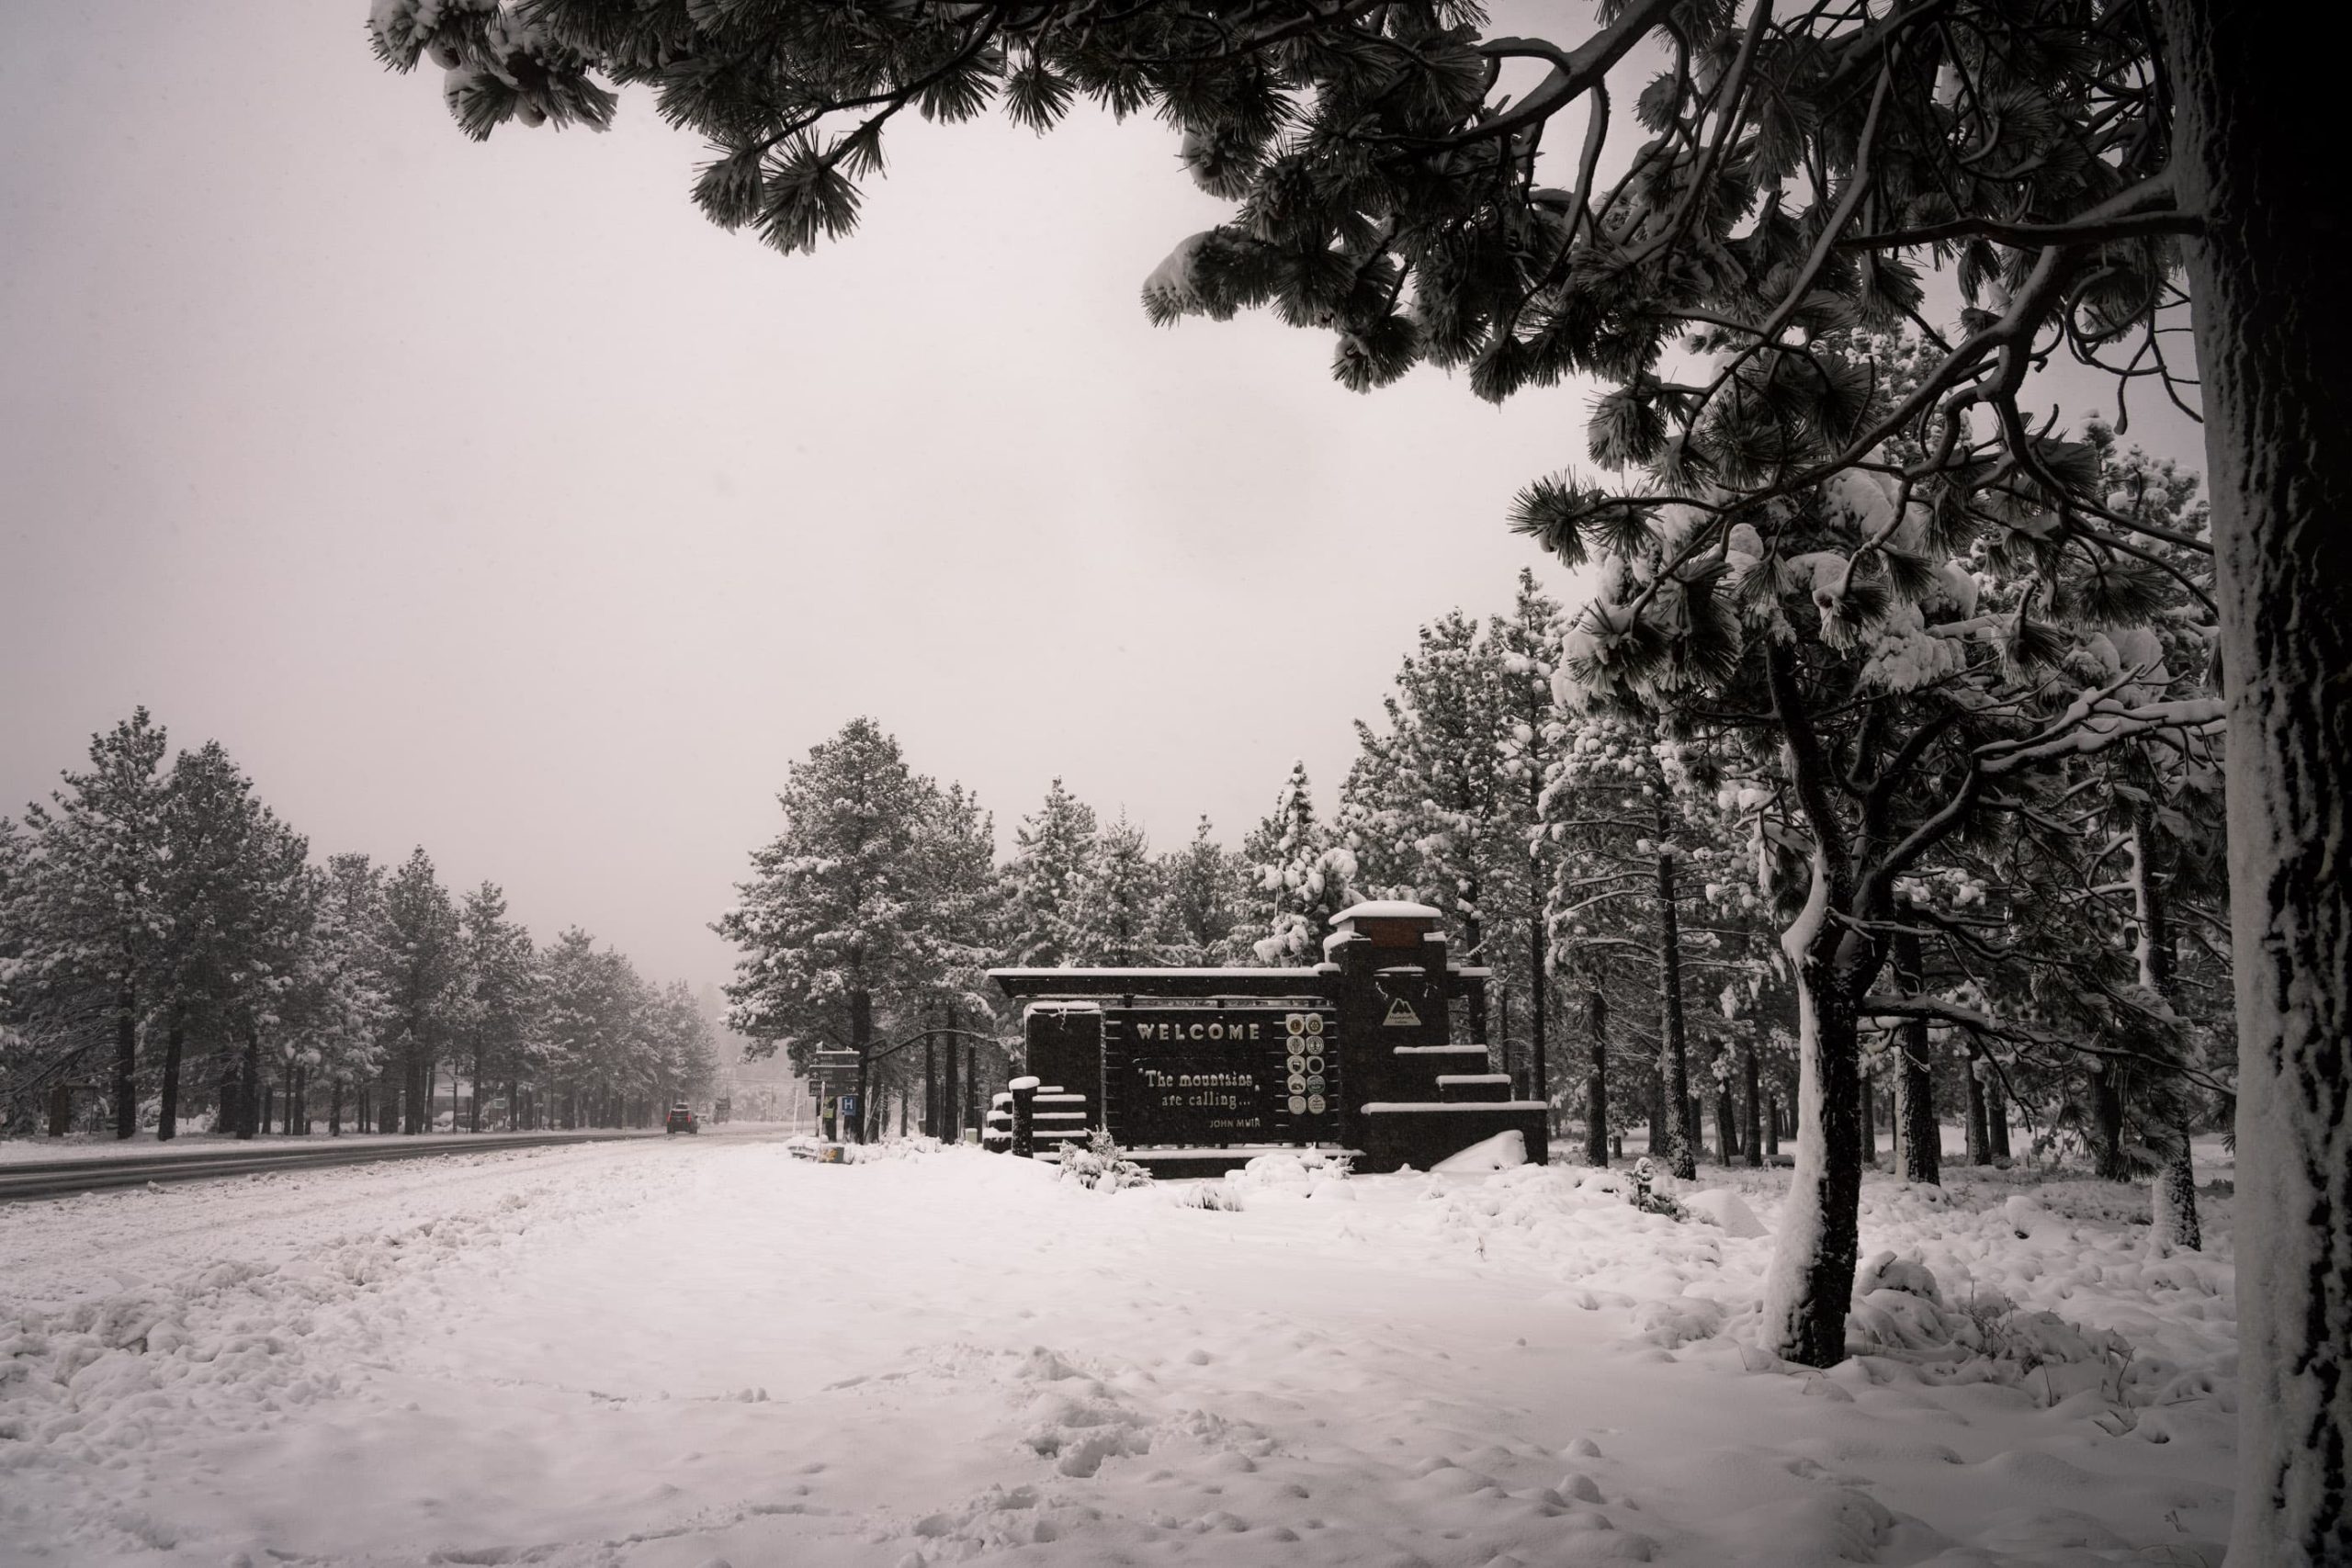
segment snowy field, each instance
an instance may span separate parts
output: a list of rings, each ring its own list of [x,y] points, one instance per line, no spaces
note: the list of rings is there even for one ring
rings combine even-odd
[[[1467,1568],[1637,1562],[1700,1565],[2217,1563],[2227,1526],[2233,1391],[2228,1200],[2208,1199],[2206,1254],[2151,1257],[2143,1192],[2102,1184],[1957,1181],[1945,1195],[1871,1178],[1862,1218],[1867,1284],[1853,1323],[1871,1352],[1826,1375],[1779,1368],[1753,1344],[1768,1239],[1734,1234],[1775,1217],[1775,1174],[1731,1177],[1745,1204],[1698,1197],[1725,1225],[1645,1214],[1577,1168],[1338,1179],[1282,1163],[1222,1182],[1087,1192],[1043,1166],[958,1148],[828,1168],[756,1138],[705,1136],[282,1174],[0,1209],[0,1562],[33,1563],[548,1563],[688,1568],[969,1562]],[[1182,1206],[1204,1186],[1239,1200],[1238,1213]]]

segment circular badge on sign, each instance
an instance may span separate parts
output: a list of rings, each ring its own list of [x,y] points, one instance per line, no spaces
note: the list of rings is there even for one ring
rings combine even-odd
[[[1321,1091],[1326,1086],[1324,1076],[1318,1073],[1308,1076],[1306,1081],[1306,1086],[1308,1090],[1317,1092]]]
[[[1308,1070],[1308,1058],[1296,1055],[1293,1055],[1287,1058],[1286,1066],[1289,1072],[1295,1074]]]
[[[1306,1032],[1309,1021],[1294,1012],[1286,1017],[1286,1029],[1288,1033],[1295,1036]]]
[[[1305,1070],[1311,1074],[1320,1074],[1324,1069],[1324,1058],[1319,1055],[1309,1055],[1305,1060]],[[1293,1070],[1299,1070],[1295,1062]]]
[[[1322,1114],[1327,1107],[1324,1097],[1318,1094],[1308,1097],[1306,1103],[1308,1112],[1315,1114]]]
[[[1307,1113],[1310,1102],[1306,1098],[1299,1095],[1292,1095],[1288,1102],[1290,1112],[1295,1115]]]
[[[1305,1023],[1306,1032],[1310,1034],[1319,1035],[1324,1032],[1324,1020],[1320,1014],[1307,1015]]]
[[[1294,1094],[1304,1092],[1307,1086],[1306,1077],[1297,1073],[1294,1073],[1289,1076],[1286,1086],[1289,1091]]]

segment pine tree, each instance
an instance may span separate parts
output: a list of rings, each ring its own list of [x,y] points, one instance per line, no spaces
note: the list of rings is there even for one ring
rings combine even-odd
[[[109,731],[92,737],[89,771],[66,773],[51,807],[30,806],[24,823],[33,843],[16,905],[23,952],[20,988],[46,994],[51,1005],[89,1017],[102,1012],[112,1046],[112,1115],[117,1138],[132,1137],[140,1121],[138,1042],[143,1011],[152,1004],[158,960],[165,786],[159,771],[166,748],[166,734],[141,707]]]
[[[328,1079],[330,1133],[341,1133],[346,1095],[355,1094],[382,1069],[388,1032],[392,1028],[382,877],[364,853],[331,855],[322,874],[314,956],[310,974],[313,999],[311,1011],[319,1054],[318,1070]]]
[[[938,993],[940,952],[961,911],[956,900],[937,898],[936,829],[944,814],[937,785],[910,771],[896,741],[867,718],[858,718],[793,767],[779,801],[787,818],[782,834],[753,855],[753,878],[739,886],[741,901],[713,928],[742,950],[729,995],[729,1024],[771,1053],[780,1045],[804,1072],[820,1046],[854,1051],[858,1058],[860,1104],[874,1114],[872,1051],[878,1043],[877,1022],[905,1021]]]
[[[1295,761],[1272,812],[1252,831],[1242,852],[1253,870],[1252,895],[1245,906],[1244,921],[1262,933],[1251,942],[1258,963],[1291,967],[1319,963],[1333,916],[1357,900],[1357,855],[1318,823],[1305,762]]]
[[[1161,927],[1161,889],[1145,833],[1123,815],[1101,831],[1091,873],[1085,886],[1081,908],[1084,947],[1079,958],[1083,964],[1120,967],[1156,964],[1164,961],[1165,947]]]
[[[428,854],[420,846],[384,883],[384,941],[387,966],[387,989],[392,1011],[391,1053],[400,1071],[401,1131],[411,1135],[434,1131],[432,1104],[442,1053],[447,1048],[461,997],[462,954],[458,917]]]
[[[1417,650],[1403,662],[1394,694],[1385,700],[1385,735],[1358,725],[1364,755],[1349,778],[1346,820],[1363,845],[1359,861],[1377,855],[1373,881],[1405,883],[1447,915],[1464,964],[1489,965],[1489,895],[1501,896],[1521,861],[1520,834],[1511,815],[1520,802],[1505,767],[1504,671],[1497,651],[1474,622],[1457,610],[1419,629]],[[1484,1013],[1474,1012],[1469,1024],[1474,1037],[1486,1039]]]
[[[1490,960],[1499,973],[1515,975],[1531,1005],[1531,1077],[1535,1097],[1551,1104],[1550,1034],[1552,976],[1547,915],[1556,863],[1541,818],[1544,790],[1566,742],[1567,722],[1553,691],[1563,630],[1560,605],[1541,592],[1532,570],[1521,570],[1511,614],[1490,621],[1487,637],[1498,670],[1498,696],[1501,818],[1508,826],[1506,844],[1513,852],[1497,858],[1498,889],[1491,902],[1510,931],[1488,942]]]
[[[1098,823],[1093,810],[1069,793],[1058,777],[1053,780],[1040,810],[1022,822],[1016,832],[1016,849],[1007,874],[1014,927],[1012,951],[1016,964],[1057,968],[1082,963],[1090,942],[1083,925],[1086,892],[1096,877],[1100,850]]]
[[[529,931],[506,918],[507,904],[502,888],[486,880],[465,897],[458,913],[461,934],[461,974],[458,1002],[453,1010],[455,1043],[469,1065],[472,1091],[468,1129],[481,1133],[484,1094],[498,1071],[507,1075],[507,1122],[514,1127],[516,1070],[526,1049],[533,1026],[537,971]]]
[[[1160,858],[1158,879],[1163,891],[1162,922],[1169,934],[1169,961],[1179,965],[1213,966],[1239,962],[1234,937],[1239,920],[1246,874],[1238,858],[1216,841],[1208,818],[1199,818],[1191,843]]]

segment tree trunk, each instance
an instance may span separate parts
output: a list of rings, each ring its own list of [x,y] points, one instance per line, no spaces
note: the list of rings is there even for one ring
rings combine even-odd
[[[241,1089],[235,1134],[239,1140],[252,1139],[257,1133],[262,1108],[263,1083],[261,1075],[259,1030],[248,1027],[241,1057],[239,1078]]]
[[[1589,1050],[1586,1086],[1587,1124],[1586,1156],[1589,1165],[1606,1168],[1610,1162],[1608,1089],[1607,1000],[1597,983],[1589,988],[1587,998],[1587,1025]]]
[[[1663,1096],[1672,1118],[1667,1131],[1666,1155],[1672,1175],[1687,1180],[1697,1176],[1690,1105],[1689,1070],[1682,1002],[1677,900],[1673,855],[1661,852],[1657,857],[1657,933],[1660,945],[1661,1044],[1660,1067],[1665,1080]],[[1662,805],[1659,826],[1663,832],[1667,826]]]
[[[1902,1177],[1905,1181],[1939,1185],[1940,1134],[1933,1101],[1933,1078],[1928,1022],[1924,1017],[1904,1020],[1897,1033],[1899,1060],[1895,1081]],[[1922,995],[1925,990],[1925,963],[1917,931],[1905,931],[1894,939],[1893,954],[1896,985],[1905,995]],[[1911,913],[1905,908],[1898,917],[1907,922]]]
[[[926,1032],[923,1042],[923,1108],[921,1122],[921,1131],[924,1136],[937,1138],[940,1133],[939,1095],[935,1036]]]
[[[2134,953],[2140,982],[2177,1012],[2179,999],[2173,965],[2174,948],[2164,886],[2152,867],[2153,829],[2151,809],[2143,804],[2134,811],[2128,847],[2134,896]],[[2155,1241],[2161,1247],[2199,1250],[2201,1241],[2188,1118],[2184,1113],[2166,1127],[2165,1164],[2152,1181],[2152,1217]]]
[[[1531,1075],[1532,1097],[1544,1102],[1547,1129],[1552,1125],[1552,1098],[1549,1081],[1547,1032],[1549,979],[1548,973],[1548,938],[1540,897],[1531,918]],[[1543,882],[1535,878],[1531,885],[1541,888]]]
[[[1761,1126],[1761,1100],[1764,1096],[1760,1075],[1757,1070],[1757,1043],[1751,1033],[1740,1036],[1740,1089],[1743,1092],[1743,1100],[1740,1104],[1740,1150],[1752,1168],[1764,1163],[1764,1130]]]
[[[2010,1155],[2008,1134],[2007,1105],[2001,1077],[1996,1069],[1984,1084],[1984,1110],[1986,1120],[1987,1141],[1991,1157],[1996,1162],[2007,1160]]]
[[[871,1043],[871,996],[865,988],[851,989],[848,998],[852,1048],[857,1053],[856,1089],[857,1099],[856,1114],[851,1120],[855,1130],[844,1129],[856,1142],[866,1143],[866,1128],[872,1118],[870,1094],[871,1068],[868,1054]]]
[[[1816,1367],[1833,1366],[1845,1356],[1845,1326],[1859,1249],[1858,1219],[1860,1179],[1858,1025],[1850,980],[1836,959],[1846,932],[1826,919],[1830,908],[1846,903],[1821,851],[1816,848],[1809,903],[1782,938],[1797,979],[1800,1064],[1795,1162],[1766,1284],[1764,1321],[1767,1346],[1786,1360]]]
[[[2091,1119],[2091,1142],[2096,1174],[2102,1179],[2120,1181],[2131,1178],[2123,1152],[2123,1107],[2120,1064],[2109,1059],[2093,1062],[2088,1074]]]
[[[330,1137],[340,1136],[344,1086],[343,1077],[338,1074],[330,1080],[330,1102],[328,1114]]]
[[[1488,1023],[1487,987],[1483,984],[1468,987],[1464,995],[1464,1022],[1469,1041],[1483,1044],[1492,1044]],[[1461,915],[1461,963],[1466,965],[1484,965],[1489,962],[1484,947],[1485,936],[1482,916],[1465,913]],[[1457,909],[1481,909],[1483,888],[1476,878],[1469,878],[1466,886],[1459,888]]]
[[[1729,1167],[1737,1157],[1740,1150],[1736,1101],[1726,1086],[1718,1089],[1714,1098],[1716,1131],[1719,1163]]]
[[[1860,1150],[1862,1164],[1874,1168],[1878,1164],[1876,1138],[1875,1095],[1871,1077],[1865,1068],[1859,1078]]]
[[[2275,17],[2258,9],[2186,0],[2159,0],[2177,109],[2172,166],[2180,171],[2179,206],[2203,215],[2203,235],[2186,243],[2206,425],[2228,731],[2228,839],[2238,1034],[2237,1240],[2241,1377],[2238,1506],[2229,1555],[2241,1567],[2352,1562],[2352,867],[2345,863],[2352,774],[2352,510],[2351,404],[2342,367],[2352,362],[2352,328],[2342,302],[2342,170],[2332,157],[2341,94],[2335,51],[2282,47]]]
[[[138,1123],[137,1069],[137,993],[135,985],[127,976],[119,987],[116,1010],[116,1050],[113,1077],[113,1091],[115,1131],[118,1140],[134,1137]]]
[[[167,1021],[164,1059],[160,1098],[157,1136],[159,1142],[171,1141],[176,1134],[179,1093],[185,1045],[185,1021],[181,1010],[175,1003]]]
[[[1766,1114],[1766,1151],[1768,1157],[1778,1159],[1781,1135],[1782,1111],[1779,1094],[1776,1090],[1767,1095]]]
[[[1991,1158],[1986,1084],[1982,1075],[1984,1065],[1975,1046],[1971,1043],[1963,1067],[1966,1124],[1965,1128],[1966,1159],[1971,1166],[1982,1167],[1990,1163]]]
[[[942,1135],[949,1142],[960,1142],[963,1133],[961,1088],[958,1069],[962,1052],[953,1032],[943,1035],[941,1098],[941,1112],[947,1128]],[[942,1008],[943,1029],[952,1032],[956,1027],[956,1013],[951,1006]]]

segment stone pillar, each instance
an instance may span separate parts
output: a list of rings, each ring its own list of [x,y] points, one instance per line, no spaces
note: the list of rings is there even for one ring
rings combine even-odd
[[[1012,1104],[1012,1152],[1016,1156],[1026,1158],[1034,1157],[1034,1132],[1035,1099],[1041,1081],[1034,1076],[1023,1076],[1012,1079],[1009,1085]]]

